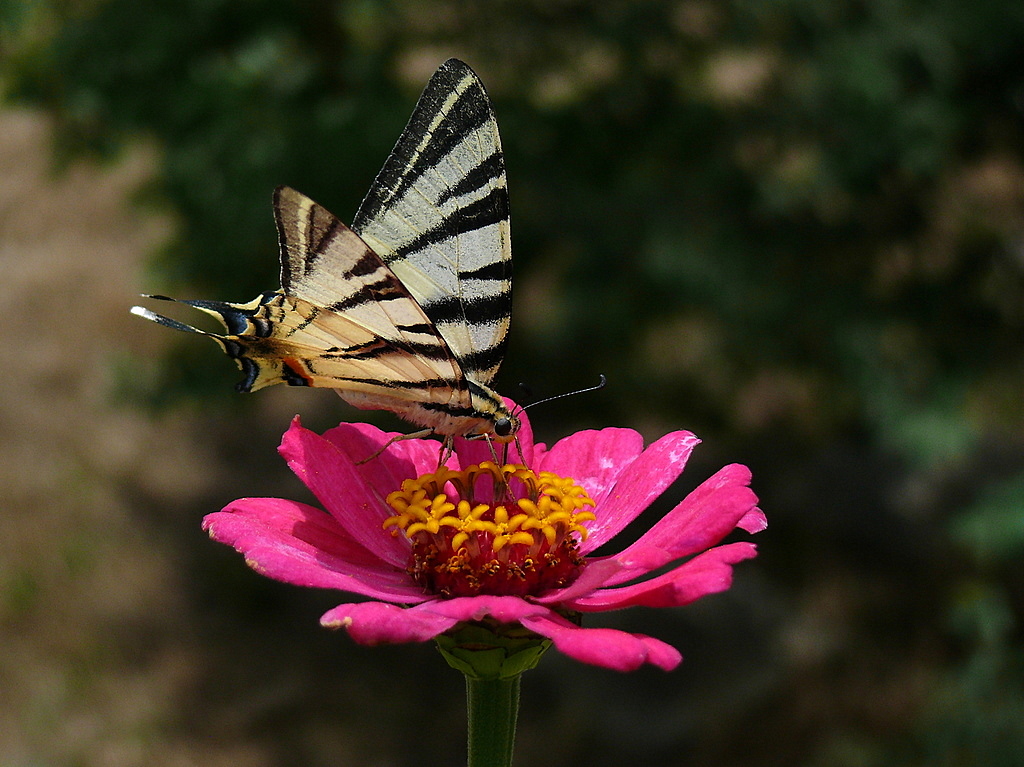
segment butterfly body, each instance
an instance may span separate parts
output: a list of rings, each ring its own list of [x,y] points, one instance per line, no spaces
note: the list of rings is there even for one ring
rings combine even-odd
[[[490,385],[503,359],[510,312],[511,268],[507,195],[503,162],[493,109],[480,81],[464,63],[450,59],[432,76],[407,126],[356,215],[351,228],[309,198],[286,186],[275,190],[274,205],[281,256],[281,290],[265,293],[246,304],[198,300],[181,302],[218,317],[227,333],[208,333],[136,306],[133,312],[165,326],[209,336],[234,358],[246,376],[237,388],[250,392],[276,383],[331,388],[356,408],[388,410],[442,437],[488,437],[504,443],[514,438],[519,422]]]

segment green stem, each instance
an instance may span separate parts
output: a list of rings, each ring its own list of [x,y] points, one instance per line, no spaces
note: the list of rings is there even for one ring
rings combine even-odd
[[[486,680],[475,679],[466,675],[468,720],[468,767],[511,767],[520,694],[520,674],[508,679]]]

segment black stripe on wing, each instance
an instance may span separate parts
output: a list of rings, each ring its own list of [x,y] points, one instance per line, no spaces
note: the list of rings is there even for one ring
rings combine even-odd
[[[506,221],[509,217],[508,195],[504,188],[494,188],[485,196],[463,207],[459,208],[444,218],[435,226],[394,248],[394,258],[407,258],[412,254],[448,239]]]
[[[280,248],[282,289],[291,295],[298,283],[320,267],[320,262],[334,250],[347,253],[345,269],[331,276],[346,281],[369,275],[382,267],[382,259],[360,240],[356,246],[349,233],[349,241],[346,245],[338,241],[349,232],[349,227],[325,208],[293,189],[283,186],[276,188],[274,196],[274,208]],[[351,253],[353,247],[362,247],[358,257]]]
[[[451,354],[446,348],[436,343],[426,343],[378,338],[360,345],[349,347],[328,349],[319,357],[323,359],[337,358],[351,361],[377,359],[388,356],[407,357],[410,352],[421,358],[436,360],[443,360],[450,359]]]
[[[447,296],[423,305],[423,309],[436,324],[450,324],[464,322],[469,325],[485,324],[501,320],[508,316],[509,293],[501,292],[488,296],[469,300],[454,296]]]
[[[488,348],[478,350],[460,357],[459,361],[464,370],[474,373],[478,371],[488,371],[499,366],[504,359],[507,345],[506,339],[504,339],[498,343]]]
[[[466,270],[459,272],[458,276],[460,281],[476,280],[485,281],[505,281],[509,275],[508,263],[504,261],[496,261],[473,270]]]
[[[474,167],[468,170],[461,180],[453,186],[443,191],[435,202],[439,207],[449,200],[469,193],[481,188],[487,184],[503,178],[505,173],[503,154],[499,149]],[[504,190],[505,185],[503,183],[498,185]]]
[[[481,83],[469,67],[457,59],[450,59],[437,70],[425,88],[407,125],[353,219],[352,229],[359,232],[367,222],[377,218],[409,189],[415,181],[449,154],[469,135],[494,118],[490,101]],[[446,105],[451,94],[462,90],[452,104]]]
[[[445,378],[423,379],[412,381],[400,379],[342,377],[335,377],[335,381],[376,386],[388,389],[405,389],[417,391],[428,391],[445,388],[452,388],[453,382]],[[423,406],[421,402],[415,404]]]
[[[347,310],[366,303],[379,303],[391,300],[413,300],[406,289],[398,279],[389,270],[379,280],[361,286],[344,298],[334,302],[325,308],[339,314]]]

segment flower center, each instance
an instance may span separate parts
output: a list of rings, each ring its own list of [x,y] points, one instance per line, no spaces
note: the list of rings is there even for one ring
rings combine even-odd
[[[401,530],[412,543],[412,558],[407,572],[429,591],[452,597],[487,594],[524,596],[564,586],[573,581],[585,564],[577,546],[588,535],[583,523],[596,519],[595,513],[586,509],[595,505],[585,490],[570,479],[547,472],[536,473],[519,464],[499,465],[486,461],[458,472],[442,466],[436,472],[403,481],[401,490],[390,493],[386,502],[398,512],[383,523],[396,536]]]

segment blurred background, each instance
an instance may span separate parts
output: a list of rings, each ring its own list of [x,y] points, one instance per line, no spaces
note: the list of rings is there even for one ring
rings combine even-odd
[[[3,767],[161,765],[444,765],[464,762],[463,680],[428,645],[366,648],[318,626],[318,616],[345,596],[285,586],[259,577],[200,531],[201,516],[245,494],[309,499],[274,450],[293,413],[318,430],[352,418],[404,430],[395,418],[348,409],[333,393],[280,387],[243,397],[231,390],[240,373],[213,345],[162,330],[127,314],[140,292],[242,301],[278,285],[271,190],[289,183],[350,221],[432,71],[450,55],[478,71],[495,102],[507,161],[516,277],[511,344],[498,389],[517,397],[521,381],[537,397],[610,380],[603,390],[533,410],[538,437],[551,442],[581,427],[631,426],[650,438],[685,427],[705,441],[655,516],[726,462],[748,463],[770,523],[756,560],[738,565],[733,589],[677,611],[632,610],[587,620],[670,640],[687,658],[678,671],[617,674],[550,655],[524,678],[518,765],[1020,765],[1024,733],[1024,5],[1017,0],[743,0],[482,2],[353,0],[0,0],[0,321],[6,372],[0,404],[0,763]]]

